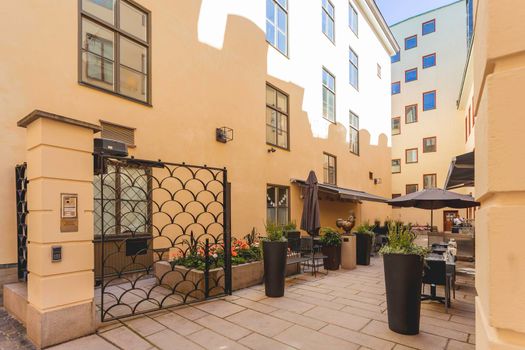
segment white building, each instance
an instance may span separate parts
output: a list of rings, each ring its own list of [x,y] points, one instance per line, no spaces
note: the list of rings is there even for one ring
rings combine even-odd
[[[464,113],[457,110],[457,102],[461,86],[467,54],[467,14],[465,0],[461,0],[410,18],[391,26],[391,30],[401,47],[400,53],[392,59],[392,196],[396,197],[429,187],[443,188],[452,158],[465,152],[465,138],[463,125]],[[393,216],[407,222],[422,225],[430,224],[430,214],[424,210],[393,208]],[[434,212],[434,224],[440,230],[450,230],[450,220],[456,215],[467,216],[464,210],[443,209]]]

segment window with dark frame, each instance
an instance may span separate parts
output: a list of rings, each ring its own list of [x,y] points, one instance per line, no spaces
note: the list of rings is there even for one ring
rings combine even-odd
[[[399,81],[397,82],[393,82],[391,85],[391,94],[394,95],[399,94],[401,91],[401,86]]]
[[[405,152],[405,162],[406,164],[417,163],[418,161],[418,149],[416,148],[412,148],[414,149],[406,149]]]
[[[269,44],[285,55],[288,55],[288,15],[287,4],[288,0],[266,0],[266,39]]]
[[[413,193],[418,191],[418,184],[407,184],[406,187],[406,194],[408,194]]]
[[[414,105],[405,106],[405,124],[407,124],[414,123],[418,121],[418,105],[416,104]]]
[[[267,204],[267,221],[274,223],[278,225],[285,225],[290,222],[289,217],[290,210],[289,195],[289,187],[285,186],[271,185],[267,185],[267,196],[266,200]]]
[[[352,31],[357,35],[358,35],[358,14],[357,12],[351,3],[349,1],[349,26]]]
[[[435,19],[432,19],[432,20],[425,22],[422,25],[422,35],[425,35],[430,34],[436,31],[436,23]]]
[[[322,0],[322,30],[325,35],[333,42],[335,42],[335,24],[334,26],[335,18],[335,9],[333,4],[328,0]]]
[[[391,164],[391,170],[392,174],[401,173],[401,159],[392,159]]]
[[[417,35],[415,35],[405,38],[404,43],[405,41],[405,50],[408,50],[417,47]]]
[[[266,143],[284,149],[289,149],[289,110],[288,95],[268,84],[266,86]]]
[[[435,90],[434,91],[430,91],[426,92],[423,93],[423,111],[427,111],[436,109],[436,101],[437,97],[436,94],[437,94]]]
[[[418,80],[418,70],[417,68],[413,68],[405,71],[405,82],[410,82]]]
[[[352,86],[356,89],[360,88],[359,87],[359,61],[358,56],[350,47],[349,52],[349,81]]]
[[[435,137],[428,137],[423,139],[423,153],[427,153],[436,152],[437,150],[437,138]]]
[[[435,174],[424,174],[423,177],[423,189],[434,188],[438,187],[437,186],[437,175]]]
[[[79,47],[80,52],[79,67],[79,80],[82,84],[114,93],[144,103],[149,103],[151,94],[149,90],[151,85],[149,72],[150,60],[150,54],[149,11],[128,0],[80,0],[80,20]]]
[[[391,121],[392,135],[397,135],[401,134],[401,118],[399,117],[393,117]]]
[[[436,66],[436,53],[433,53],[422,57],[422,65],[423,69],[426,69],[431,67]]]
[[[359,141],[359,118],[357,115],[350,111],[350,124],[349,122],[350,129],[349,127],[350,135],[349,142],[350,148],[350,152],[356,155],[359,155],[360,148]]]
[[[400,61],[400,52],[397,52],[395,55],[391,56],[391,63],[395,63]]]
[[[327,153],[323,153],[323,182],[326,184],[336,185],[337,181],[337,170],[336,157],[332,155]]]
[[[334,123],[336,122],[335,107],[335,77],[325,69],[323,68],[322,74],[323,92],[323,117],[328,120]]]

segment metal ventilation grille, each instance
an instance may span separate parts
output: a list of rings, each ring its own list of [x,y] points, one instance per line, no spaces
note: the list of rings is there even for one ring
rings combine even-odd
[[[101,137],[105,139],[109,139],[125,143],[128,146],[135,146],[135,129],[128,127],[107,122],[100,120],[102,129],[101,133]]]

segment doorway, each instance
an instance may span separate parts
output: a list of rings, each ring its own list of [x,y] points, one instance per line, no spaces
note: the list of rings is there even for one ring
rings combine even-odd
[[[452,230],[453,222],[454,218],[458,216],[458,210],[449,210],[443,212],[443,230],[446,232],[451,232]]]

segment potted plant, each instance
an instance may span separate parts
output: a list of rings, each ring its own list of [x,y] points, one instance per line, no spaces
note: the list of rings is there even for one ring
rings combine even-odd
[[[368,221],[366,221],[357,227],[356,238],[356,260],[358,265],[370,265],[370,257],[372,249],[372,245],[374,241],[375,237],[375,233],[373,231],[376,226],[374,225],[370,225]]]
[[[413,335],[419,333],[421,297],[421,290],[424,258],[429,251],[425,248],[414,244],[415,234],[411,232],[411,227],[408,225],[404,225],[394,222],[390,222],[388,228],[388,243],[381,248],[380,252],[383,256],[384,262],[384,270],[387,300],[388,319],[389,327],[392,331],[402,334]]]
[[[284,294],[286,269],[287,251],[287,240],[284,236],[282,226],[272,222],[267,222],[266,229],[267,237],[262,239],[263,252],[264,274],[265,294],[269,297],[282,297]]]
[[[324,267],[327,270],[338,270],[341,263],[341,256],[340,252],[342,240],[340,234],[332,228],[326,227],[321,229],[321,233],[322,235],[320,241],[322,245],[322,253],[327,257],[323,259]]]

